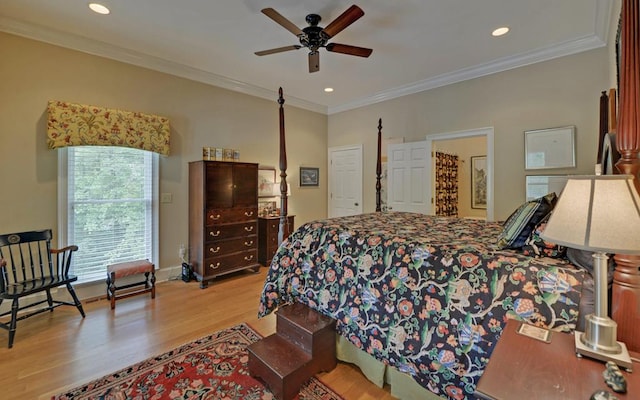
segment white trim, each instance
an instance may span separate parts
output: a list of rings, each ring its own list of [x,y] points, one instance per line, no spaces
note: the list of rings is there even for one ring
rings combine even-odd
[[[424,80],[415,82],[388,90],[379,92],[371,96],[352,101],[338,106],[329,107],[328,111],[329,115],[393,99],[400,97],[425,91],[476,78],[525,66],[605,46],[601,39],[595,36],[589,36],[583,38],[548,47],[495,60],[485,64],[481,64],[455,71],[449,72]]]
[[[444,133],[431,134],[426,136],[428,155],[427,166],[429,170],[428,176],[432,176],[433,172],[431,171],[432,165],[432,142],[439,140],[447,140],[481,136],[486,136],[487,178],[487,204],[486,217],[487,221],[494,221],[494,127],[486,127],[475,129]],[[427,185],[427,198],[433,197],[431,185]]]
[[[0,30],[8,33],[94,55],[146,68],[184,78],[189,79],[245,94],[274,101],[277,97],[277,87],[272,90],[253,85],[172,61],[84,37],[0,16]],[[287,96],[287,104],[323,114],[327,114],[327,107],[302,99],[291,96]]]
[[[152,178],[153,182],[152,205],[152,216],[153,220],[152,223],[153,227],[152,232],[153,232],[152,243],[152,261],[157,271],[160,267],[159,247],[159,233],[160,229],[159,220],[160,209],[159,208],[160,203],[159,186],[160,188],[159,179],[160,174],[159,165],[159,154],[152,151]]]
[[[58,249],[68,245],[67,234],[67,228],[68,214],[67,210],[68,198],[68,147],[57,148],[58,156],[58,171],[57,194],[58,207],[57,208],[58,213],[57,224]]]
[[[597,1],[596,14],[594,24],[595,34],[500,59],[494,61],[447,73],[431,78],[383,91],[333,107],[329,107],[291,96],[287,97],[287,103],[293,106],[327,115],[338,113],[416,93],[479,77],[606,46],[613,5],[611,1]],[[275,88],[271,90],[157,57],[133,51],[103,42],[0,16],[0,30],[9,33],[95,55],[104,57],[212,85],[261,98],[271,100],[277,97]]]

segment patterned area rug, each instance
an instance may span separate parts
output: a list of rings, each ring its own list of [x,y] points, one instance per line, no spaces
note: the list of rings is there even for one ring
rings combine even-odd
[[[248,354],[245,348],[262,337],[245,323],[220,331],[158,356],[149,359],[53,397],[52,400],[79,399],[155,399],[222,399],[271,400],[274,396],[261,382],[250,376],[247,368]],[[296,398],[300,400],[341,400],[341,397],[315,378],[311,378]]]

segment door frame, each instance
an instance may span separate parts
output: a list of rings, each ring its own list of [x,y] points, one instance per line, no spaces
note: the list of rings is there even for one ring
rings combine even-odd
[[[427,160],[428,176],[433,177],[432,167],[433,141],[465,138],[481,136],[486,136],[487,176],[487,204],[486,217],[487,221],[494,221],[494,127],[485,127],[474,129],[426,135],[427,147]],[[427,185],[427,199],[433,198],[432,185]],[[433,205],[430,211],[433,214]]]
[[[333,217],[332,190],[332,182],[333,180],[331,164],[332,160],[332,154],[339,151],[354,150],[358,151],[360,160],[358,175],[358,181],[360,188],[360,199],[358,209],[359,214],[362,214],[363,210],[363,204],[364,200],[363,195],[363,143],[358,145],[350,145],[331,147],[328,148],[328,157],[327,161],[328,163],[327,168],[328,174],[327,203],[327,217]]]

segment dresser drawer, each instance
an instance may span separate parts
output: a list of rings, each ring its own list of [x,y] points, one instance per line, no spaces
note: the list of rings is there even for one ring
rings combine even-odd
[[[255,248],[250,250],[216,257],[209,257],[205,258],[204,272],[206,276],[213,276],[245,268],[253,265],[257,265],[257,248]]]
[[[205,241],[210,242],[230,239],[231,238],[242,237],[250,235],[257,235],[257,221],[250,221],[248,222],[233,224],[225,224],[210,226],[206,226]]]
[[[269,240],[273,240],[277,243],[278,236],[280,223],[280,219],[269,219],[266,223],[266,235]],[[287,222],[284,227],[284,233],[283,238],[287,238],[290,232],[293,227],[293,217],[289,217]]]
[[[205,257],[213,257],[236,252],[250,250],[257,248],[257,235],[248,236],[234,239],[225,240],[208,243],[205,249]]]
[[[257,218],[257,207],[238,207],[240,208],[224,209],[213,209],[207,210],[206,220],[205,224],[208,226],[221,223],[240,222],[256,220]]]

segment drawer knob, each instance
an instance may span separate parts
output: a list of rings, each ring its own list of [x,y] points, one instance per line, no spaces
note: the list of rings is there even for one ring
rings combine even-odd
[[[248,256],[246,256],[243,258],[247,261],[249,261],[253,259],[255,257],[252,255]]]
[[[215,217],[212,213],[210,216],[210,219],[215,220],[219,219],[220,218],[220,214],[217,214]]]
[[[210,252],[214,253],[214,254],[219,252],[220,251],[220,247],[218,246],[217,245],[216,249],[210,248],[210,250],[209,248]]]
[[[219,230],[214,233],[213,231],[210,232],[210,236],[215,237],[216,237],[220,235],[220,231]]]
[[[250,242],[244,242],[244,245],[247,246],[252,246],[254,242],[252,241],[248,241]]]
[[[254,212],[252,211],[248,211],[250,212],[245,212],[245,216],[249,217],[254,215]]]
[[[218,264],[217,262],[214,266],[214,264],[210,264],[209,268],[210,266],[210,268],[215,270],[215,269],[219,268],[221,264],[220,263],[219,261]]]
[[[249,227],[244,227],[244,230],[248,232],[252,232],[254,228],[253,226],[247,226]]]

